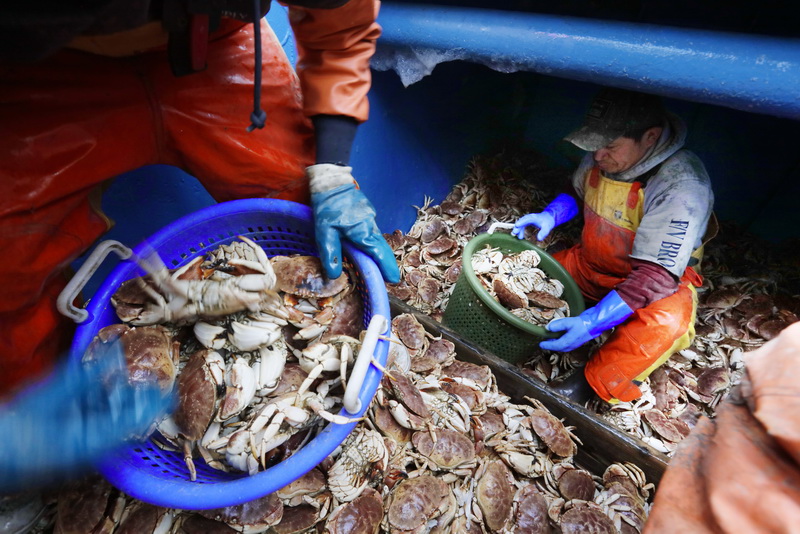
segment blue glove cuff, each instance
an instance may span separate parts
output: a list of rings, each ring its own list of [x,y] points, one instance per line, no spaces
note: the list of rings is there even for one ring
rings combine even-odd
[[[619,295],[616,291],[611,291],[595,306],[584,311],[579,317],[585,322],[588,331],[592,338],[596,337],[604,331],[620,324],[633,314],[633,310],[628,305]]]
[[[574,218],[578,213],[578,207],[576,199],[570,195],[562,193],[555,197],[555,198],[543,211],[543,213],[549,213],[553,218],[554,222],[554,226],[558,226]]]

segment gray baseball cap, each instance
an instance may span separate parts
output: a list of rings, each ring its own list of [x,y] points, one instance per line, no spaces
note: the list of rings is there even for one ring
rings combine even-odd
[[[583,150],[593,152],[606,146],[614,140],[626,133],[660,125],[663,123],[665,112],[661,100],[658,96],[615,88],[604,88],[594,98],[585,117],[583,125],[564,138]]]

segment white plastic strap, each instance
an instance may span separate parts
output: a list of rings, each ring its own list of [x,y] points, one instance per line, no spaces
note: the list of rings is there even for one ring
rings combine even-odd
[[[359,352],[348,380],[343,400],[343,405],[347,412],[354,414],[358,413],[362,409],[362,404],[359,396],[367,371],[372,360],[379,336],[387,330],[389,323],[388,319],[381,315],[377,314],[372,316]]]
[[[488,229],[487,233],[492,234],[498,229],[507,230],[513,229],[516,224],[513,223],[494,222]]]
[[[57,308],[60,313],[79,324],[85,321],[90,316],[86,310],[77,307],[72,303],[105,259],[109,253],[114,252],[124,260],[132,257],[132,250],[116,240],[107,240],[98,244],[64,288],[57,299]]]

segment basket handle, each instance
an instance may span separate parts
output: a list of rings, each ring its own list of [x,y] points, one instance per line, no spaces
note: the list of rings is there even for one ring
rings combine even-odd
[[[362,403],[359,396],[370,363],[371,363],[378,340],[379,335],[386,331],[388,327],[388,320],[385,316],[378,314],[374,314],[371,319],[347,384],[343,399],[343,405],[346,411],[354,415],[362,409]]]
[[[115,252],[123,260],[130,258],[133,254],[132,250],[116,240],[106,240],[98,244],[67,284],[59,295],[57,301],[57,308],[60,313],[78,324],[87,320],[89,313],[84,309],[77,307],[72,303],[105,259],[111,252]]]
[[[501,229],[505,230],[508,229],[513,229],[515,225],[514,223],[495,222],[488,228],[487,233],[492,235],[496,230]]]

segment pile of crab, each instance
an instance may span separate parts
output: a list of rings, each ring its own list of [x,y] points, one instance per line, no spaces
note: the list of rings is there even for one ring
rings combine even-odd
[[[674,355],[651,375],[643,385],[643,396],[637,401],[610,406],[594,403],[590,404],[603,418],[635,435],[657,450],[670,455],[702,415],[713,417],[716,407],[740,381],[745,371],[744,354],[759,347],[797,320],[800,313],[800,272],[797,268],[796,248],[766,242],[758,239],[732,224],[724,224],[717,238],[707,245],[703,267],[704,285],[698,289],[699,299],[696,326],[696,336],[691,346]]]
[[[601,534],[636,533],[643,529],[649,510],[653,487],[635,464],[611,464],[603,473],[591,473],[574,462],[580,442],[564,424],[533,398],[517,404],[499,390],[490,368],[457,360],[453,343],[426,332],[413,315],[401,313],[392,320],[393,340],[383,380],[365,418],[329,458],[289,485],[260,499],[222,509],[190,511],[161,508],[132,499],[95,477],[67,486],[58,497],[55,518],[55,533],[80,532],[185,534],[239,532],[358,534],[425,532],[455,533],[566,533],[589,532]]]
[[[399,230],[384,235],[392,248],[401,271],[401,281],[397,284],[387,284],[388,293],[440,321],[460,273],[463,249],[472,238],[487,231],[497,223],[512,224],[521,216],[534,211],[540,211],[547,205],[548,191],[535,186],[529,179],[537,183],[556,184],[567,178],[562,173],[550,170],[536,153],[508,151],[492,157],[476,157],[471,163],[466,177],[458,183],[440,204],[434,204],[432,199],[425,197],[423,206],[417,208],[417,219],[407,233]],[[567,228],[574,230],[574,225],[568,224],[546,240],[543,244],[557,246]]]
[[[196,480],[195,456],[200,455],[211,468],[253,474],[280,461],[307,443],[326,422],[351,422],[336,413],[340,406],[347,368],[359,351],[363,320],[363,305],[348,266],[339,278],[331,280],[323,276],[319,259],[312,256],[267,256],[261,246],[242,235],[239,240],[226,244],[178,269],[167,269],[155,253],[139,260],[148,275],[125,281],[110,299],[122,323],[108,326],[98,332],[84,358],[97,358],[120,342],[125,353],[132,382],[156,382],[164,392],[177,391],[177,409],[159,423],[152,440],[167,450],[182,451],[192,480]]]
[[[570,315],[568,303],[560,298],[564,290],[564,285],[560,280],[550,277],[538,266],[541,260],[540,254],[534,250],[526,250],[516,253],[504,254],[499,248],[487,245],[469,258],[473,271],[487,292],[514,315],[532,324],[542,326],[554,319],[566,317]]]
[[[779,245],[760,240],[727,222],[718,236],[706,245],[702,271],[705,282],[698,290],[699,300],[695,339],[690,347],[673,356],[642,384],[642,398],[634,402],[612,405],[595,401],[586,406],[604,419],[669,455],[702,415],[713,416],[717,405],[739,381],[744,370],[743,354],[758,347],[796,320],[800,314],[800,270],[796,244]],[[435,319],[440,321],[461,270],[461,255],[468,241],[497,223],[511,224],[524,214],[541,211],[569,178],[566,173],[550,168],[535,154],[505,151],[492,155],[475,157],[463,178],[439,205],[426,197],[424,206],[417,208],[417,218],[409,231],[385,234],[395,253],[403,278],[399,284],[386,284],[389,293]],[[585,362],[587,349],[592,350],[599,344],[595,342],[579,350],[566,353],[546,351],[532,345],[530,356],[521,366],[524,372],[546,383],[567,375]],[[581,224],[577,219],[553,229],[545,241],[533,243],[551,254],[577,242]]]

